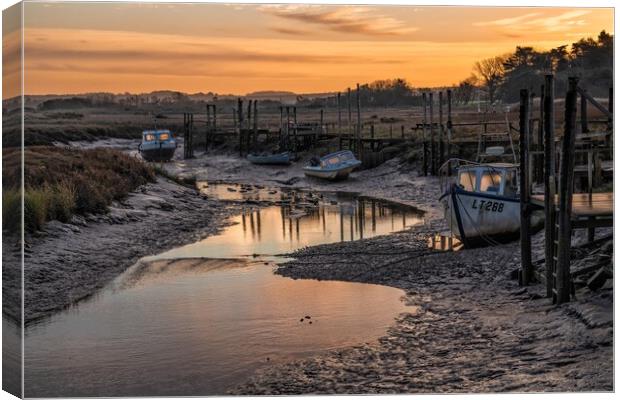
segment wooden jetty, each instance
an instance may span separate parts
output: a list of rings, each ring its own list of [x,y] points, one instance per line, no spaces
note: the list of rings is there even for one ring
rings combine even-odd
[[[554,75],[546,75],[545,80],[543,100],[542,125],[544,147],[543,156],[544,172],[543,176],[544,194],[532,194],[531,171],[532,162],[529,141],[530,136],[528,120],[529,108],[529,94],[527,90],[522,90],[520,111],[521,193],[521,258],[520,283],[526,285],[536,281],[543,282],[546,286],[546,294],[557,304],[568,302],[575,289],[571,280],[570,261],[571,236],[574,229],[587,229],[589,241],[593,241],[596,228],[613,226],[613,193],[593,193],[593,166],[592,147],[587,151],[587,165],[583,166],[588,173],[588,193],[574,193],[576,147],[584,147],[584,143],[576,143],[576,130],[577,98],[580,93],[582,98],[590,102],[595,100],[584,94],[586,91],[579,87],[577,78],[569,78],[569,87],[566,95],[565,104],[563,137],[561,142],[560,169],[556,172],[557,149],[554,126]],[[531,257],[530,217],[533,209],[542,207],[545,211],[545,274],[538,273],[534,268]],[[582,99],[581,110],[581,122],[582,134],[587,132],[587,117]],[[613,126],[608,123],[607,130],[603,136],[613,137]],[[612,119],[612,108],[605,110],[605,115]],[[611,143],[611,139],[605,141]]]

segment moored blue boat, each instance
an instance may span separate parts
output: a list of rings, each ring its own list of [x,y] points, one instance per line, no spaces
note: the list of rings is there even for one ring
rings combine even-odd
[[[286,165],[290,164],[291,160],[291,156],[289,152],[281,152],[283,153],[271,154],[248,154],[247,158],[251,163],[261,165]]]
[[[177,147],[177,142],[173,134],[168,130],[145,130],[142,134],[142,141],[139,147],[140,155],[147,161],[168,161],[172,158]]]
[[[351,151],[347,150],[343,150],[333,153],[331,153],[320,158],[320,159],[314,158],[310,161],[310,165],[308,165],[303,168],[305,175],[325,179],[331,180],[346,179],[353,170],[361,165],[361,161],[357,160]]]

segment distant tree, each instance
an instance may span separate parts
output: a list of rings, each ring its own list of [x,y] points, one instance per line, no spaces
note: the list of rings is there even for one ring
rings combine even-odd
[[[454,101],[458,103],[464,104],[468,104],[473,98],[474,92],[478,83],[478,79],[473,73],[470,77],[460,82],[458,86],[454,90]]]
[[[504,58],[499,56],[489,58],[475,63],[474,67],[474,71],[478,80],[480,81],[486,90],[491,105],[496,100],[496,96],[498,89],[502,82],[504,75]]]

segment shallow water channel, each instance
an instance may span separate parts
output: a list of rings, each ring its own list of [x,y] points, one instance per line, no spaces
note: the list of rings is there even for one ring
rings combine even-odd
[[[25,387],[27,397],[79,396],[202,395],[224,394],[228,389],[244,381],[258,368],[336,348],[372,341],[383,335],[399,313],[413,310],[402,302],[402,290],[383,286],[355,283],[289,279],[274,274],[275,263],[284,260],[280,255],[305,246],[364,238],[399,230],[422,222],[421,215],[414,210],[377,200],[336,193],[315,194],[241,186],[201,184],[201,190],[208,195],[245,204],[243,213],[233,218],[234,223],[215,236],[141,260],[94,297],[27,329],[25,344]]]

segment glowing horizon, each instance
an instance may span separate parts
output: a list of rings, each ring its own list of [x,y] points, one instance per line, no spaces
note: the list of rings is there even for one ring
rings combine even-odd
[[[379,79],[404,78],[416,87],[431,87],[455,84],[469,76],[475,61],[513,51],[519,45],[545,50],[562,45],[569,45],[583,37],[596,37],[602,29],[613,34],[613,8],[424,7],[414,6],[334,6],[300,5],[64,3],[24,3],[25,94],[72,94],[89,92],[144,93],[159,90],[171,90],[189,93],[204,92],[239,94],[269,90],[302,93],[331,92]],[[11,51],[11,31],[4,33],[3,52]],[[15,88],[4,88],[3,99],[15,95]]]

